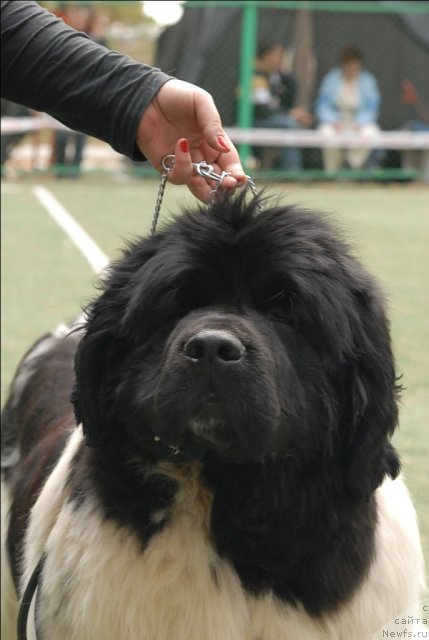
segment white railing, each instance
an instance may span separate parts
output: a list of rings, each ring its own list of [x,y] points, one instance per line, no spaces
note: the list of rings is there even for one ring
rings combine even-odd
[[[363,135],[358,132],[338,132],[334,136],[315,130],[286,130],[262,128],[255,128],[243,129],[235,127],[225,129],[234,144],[249,144],[257,146],[282,147],[286,146],[316,148],[336,147],[347,148],[364,148],[429,150],[429,132],[389,131],[382,131],[369,135]]]
[[[371,135],[363,135],[358,132],[338,132],[334,136],[328,135],[317,130],[288,130],[261,128],[254,128],[244,129],[236,127],[227,127],[226,131],[235,144],[249,144],[257,146],[283,147],[288,146],[306,148],[324,148],[329,147],[356,148],[404,149],[429,150],[429,132],[389,131],[381,131]],[[28,133],[45,129],[68,129],[64,125],[48,115],[43,114],[32,117],[1,117],[1,134]]]

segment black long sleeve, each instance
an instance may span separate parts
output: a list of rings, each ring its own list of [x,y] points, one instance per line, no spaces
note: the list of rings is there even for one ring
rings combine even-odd
[[[2,97],[49,114],[69,127],[108,142],[115,150],[135,160],[145,159],[136,146],[136,133],[142,114],[158,90],[170,77],[159,70],[136,62],[129,58],[95,43],[84,34],[70,28],[48,11],[40,7],[36,2],[24,0],[1,0],[1,67]]]

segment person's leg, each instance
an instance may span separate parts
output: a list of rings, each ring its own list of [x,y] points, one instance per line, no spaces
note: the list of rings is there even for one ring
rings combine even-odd
[[[375,162],[378,150],[369,147],[365,148],[348,149],[346,155],[347,161],[352,169],[359,169],[363,168],[365,164],[371,157],[373,161],[373,166],[375,166]],[[378,125],[373,124],[366,124],[361,127],[360,132],[363,137],[375,137],[379,131]]]
[[[402,152],[402,164],[405,169],[421,171],[421,175],[422,179],[429,182],[429,150],[424,149],[418,150],[406,150]],[[429,124],[418,120],[413,120],[407,123],[406,128],[407,129],[413,132],[429,132]]]
[[[10,157],[14,147],[19,143],[21,139],[28,135],[25,133],[16,133],[12,134],[1,134],[1,172],[3,177],[5,174],[5,166]]]
[[[322,152],[323,162],[325,171],[332,173],[337,172],[341,167],[344,160],[344,150],[334,147],[323,147]],[[318,129],[323,136],[336,137],[336,130],[332,124],[321,124]]]
[[[4,175],[5,167],[6,163],[9,158],[13,148],[16,144],[21,138],[23,134],[1,134],[1,165],[2,175]]]
[[[255,127],[281,129],[296,129],[300,128],[294,119],[285,112],[274,114],[262,120],[255,121]],[[292,171],[302,171],[302,155],[300,149],[293,147],[283,147],[280,151],[279,165],[281,169]]]
[[[59,130],[55,134],[55,172],[58,177],[64,176],[66,161],[66,149],[68,137],[69,134],[65,131]]]
[[[75,144],[75,148],[74,159],[73,163],[78,169],[82,162],[83,156],[83,152],[85,147],[87,136],[81,133],[76,133]]]

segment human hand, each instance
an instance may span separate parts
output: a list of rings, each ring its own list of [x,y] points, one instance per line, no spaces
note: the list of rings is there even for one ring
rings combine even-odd
[[[289,111],[289,115],[291,115],[300,125],[305,126],[309,126],[312,122],[313,119],[311,114],[305,108],[301,107],[295,107]]]
[[[220,116],[210,94],[197,86],[173,78],[163,85],[145,111],[141,119],[137,134],[137,143],[143,154],[158,171],[163,172],[162,159],[169,154],[175,154],[175,162],[167,180],[175,184],[185,184],[196,197],[205,202],[209,200],[214,184],[195,174],[192,162],[205,161],[213,166],[216,173],[224,171],[231,173],[222,183],[223,188],[232,189],[247,180],[236,149],[222,128]]]

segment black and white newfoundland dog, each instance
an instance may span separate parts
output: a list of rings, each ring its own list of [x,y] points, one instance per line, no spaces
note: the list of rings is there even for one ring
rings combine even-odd
[[[320,215],[291,206],[267,207],[262,213],[241,194],[219,200],[209,208],[186,211],[153,236],[134,242],[103,279],[101,295],[89,307],[84,329],[54,332],[41,339],[26,355],[17,371],[3,415],[3,477],[6,525],[3,537],[10,571],[4,582],[5,618],[14,616],[12,592],[28,611],[28,637],[43,640],[370,640],[378,629],[420,599],[424,581],[422,556],[414,508],[399,473],[399,458],[390,442],[397,420],[398,389],[382,297],[376,283],[352,255],[331,224]]]

